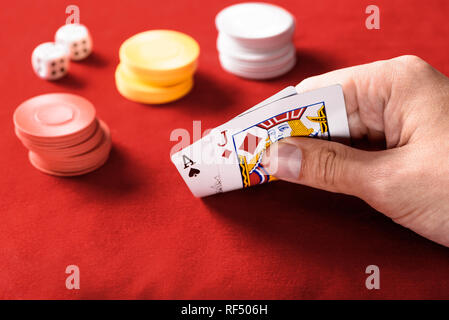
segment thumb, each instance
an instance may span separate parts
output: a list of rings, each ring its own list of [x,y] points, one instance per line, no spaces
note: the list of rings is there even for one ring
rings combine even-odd
[[[387,161],[378,159],[389,155],[389,151],[381,151],[373,152],[356,149],[339,143],[303,137],[290,137],[272,145],[267,151],[262,160],[262,166],[272,175],[279,179],[333,192],[343,193],[365,198],[379,181],[382,176],[382,165]]]

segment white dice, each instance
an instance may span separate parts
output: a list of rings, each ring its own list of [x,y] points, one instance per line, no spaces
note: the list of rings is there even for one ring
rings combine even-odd
[[[55,43],[50,42],[46,42],[37,46],[34,50],[32,54],[32,63],[33,69],[37,75],[41,78],[49,80],[55,80],[60,78],[67,74],[69,68],[70,56],[68,51],[65,46]]]
[[[87,57],[92,51],[92,39],[88,30],[84,25],[78,24],[66,24],[58,29],[55,35],[55,41],[56,43],[64,45],[70,53],[70,58],[73,60],[81,60]]]

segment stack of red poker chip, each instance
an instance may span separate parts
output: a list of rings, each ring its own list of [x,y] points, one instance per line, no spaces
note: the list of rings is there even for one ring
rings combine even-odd
[[[29,151],[29,159],[33,166],[46,173],[59,176],[73,176],[85,174],[98,168],[106,162],[112,145],[109,128],[103,121],[97,119],[94,106],[86,99],[77,95],[62,93],[54,93],[34,97],[21,104],[14,113],[15,133]]]

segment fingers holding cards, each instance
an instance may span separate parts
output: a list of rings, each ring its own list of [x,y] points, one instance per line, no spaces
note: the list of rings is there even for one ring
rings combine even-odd
[[[201,197],[265,183],[275,180],[262,165],[262,160],[267,149],[270,145],[284,138],[294,136],[305,136],[315,138],[345,142],[349,142],[349,131],[343,94],[340,85],[336,85],[300,94],[293,93],[290,86],[285,89],[215,129],[207,136],[172,156],[172,160],[186,183],[195,196]]]

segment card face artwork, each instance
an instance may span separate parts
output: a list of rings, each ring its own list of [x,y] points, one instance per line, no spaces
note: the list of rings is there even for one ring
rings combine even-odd
[[[337,141],[345,143],[349,142],[349,132],[342,88],[337,85],[301,94],[291,94],[287,91],[285,95],[278,93],[277,98],[265,104],[261,103],[224,124],[214,129],[209,135],[172,156],[172,160],[192,192],[197,197],[243,188],[272,181],[276,178],[268,174],[261,163],[267,149],[272,144],[282,139],[293,136],[302,136]]]
[[[232,135],[233,149],[237,157],[242,180],[243,187],[247,187],[268,182],[276,179],[267,173],[265,169],[261,164],[262,159],[267,148],[272,144],[284,138],[295,136],[305,136],[326,139],[330,138],[324,101],[318,103],[289,110],[243,130]]]

